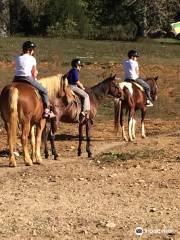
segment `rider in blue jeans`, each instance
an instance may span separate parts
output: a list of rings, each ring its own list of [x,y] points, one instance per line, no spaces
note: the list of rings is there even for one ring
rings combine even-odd
[[[144,80],[139,77],[139,68],[138,61],[137,61],[139,56],[138,52],[135,50],[130,50],[128,53],[128,57],[129,59],[124,61],[123,65],[124,69],[124,77],[125,81],[133,80],[138,83],[143,87],[147,97],[147,106],[149,107],[153,106],[152,100],[150,92],[151,90],[149,84],[144,81]]]
[[[72,90],[83,100],[83,104],[82,111],[80,114],[80,121],[82,121],[86,118],[89,118],[90,108],[90,101],[89,96],[85,91],[85,89],[82,83],[80,82],[79,77],[79,72],[81,69],[82,64],[80,60],[78,59],[73,59],[71,63],[72,68],[71,69],[68,73],[67,75],[68,83]]]
[[[51,117],[55,117],[54,113],[51,111],[50,110],[49,101],[48,96],[47,89],[42,86],[37,80],[37,75],[38,73],[36,65],[36,60],[34,56],[34,50],[36,47],[36,46],[33,42],[29,41],[27,41],[23,43],[22,50],[23,50],[22,54],[16,57],[16,71],[15,76],[13,81],[16,82],[20,81],[23,82],[27,82],[37,89],[39,92],[42,98],[44,105],[45,109],[43,115],[43,117],[47,118]]]

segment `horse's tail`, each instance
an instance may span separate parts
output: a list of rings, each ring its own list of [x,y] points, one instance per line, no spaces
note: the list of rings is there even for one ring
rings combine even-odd
[[[120,116],[121,111],[121,107],[122,101],[118,98],[117,97],[114,101],[114,129],[116,136],[119,130]]]
[[[9,141],[11,146],[13,146],[16,142],[16,134],[17,128],[18,114],[17,110],[18,98],[18,89],[13,87],[11,87],[9,93],[9,109],[10,119],[8,120],[10,120],[9,124],[10,122],[9,129],[9,137],[10,137]]]

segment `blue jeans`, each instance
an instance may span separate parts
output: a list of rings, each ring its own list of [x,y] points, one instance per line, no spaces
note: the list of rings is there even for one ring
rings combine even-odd
[[[38,90],[42,98],[45,108],[49,108],[49,102],[47,89],[42,86],[41,83],[40,83],[36,80],[32,79],[31,77],[21,76],[15,76],[13,82],[27,82]]]
[[[132,80],[136,82],[141,85],[144,89],[147,99],[148,99],[152,102],[151,94],[151,90],[149,84],[144,81],[143,79],[139,78],[135,79],[136,80],[132,79],[125,79],[125,81],[131,81]]]
[[[142,86],[144,89],[147,97],[152,103],[151,93],[150,95],[151,90],[149,84],[144,81],[143,79],[138,78],[134,80],[136,81],[134,82],[136,82]]]
[[[86,111],[90,111],[90,102],[89,95],[83,90],[76,85],[69,85],[73,91],[75,93],[83,99],[83,105],[82,110],[86,112]]]

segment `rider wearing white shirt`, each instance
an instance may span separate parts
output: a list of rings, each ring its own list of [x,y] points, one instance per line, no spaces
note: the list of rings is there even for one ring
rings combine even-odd
[[[16,70],[15,75],[18,76],[26,76],[33,77],[32,74],[32,70],[33,66],[36,66],[36,61],[35,57],[28,54],[22,54],[24,55],[17,56],[16,59]]]
[[[139,77],[138,72],[139,67],[138,66],[138,62],[133,60],[134,59],[128,59],[130,60],[125,60],[124,63],[124,79],[137,79]]]
[[[37,68],[36,64],[37,65],[35,57],[33,56],[35,47],[37,46],[32,42],[30,41],[27,41],[23,43],[22,50],[23,50],[22,54],[16,57],[16,67],[15,76],[13,81],[16,82],[20,82],[18,81],[25,82],[26,82],[30,84],[38,90],[42,98],[45,108],[43,115],[43,117],[47,118],[50,117],[55,117],[54,113],[51,111],[50,110],[49,101],[48,96],[47,89],[42,86],[37,80],[37,75],[38,73]]]
[[[143,79],[139,78],[139,67],[138,62],[137,60],[139,56],[136,50],[130,50],[128,53],[128,57],[129,59],[124,61],[123,63],[124,73],[124,77],[125,81],[129,81],[133,80],[138,83],[144,88],[147,98],[147,106],[153,106],[152,100],[150,92],[151,90],[149,84],[144,81]]]

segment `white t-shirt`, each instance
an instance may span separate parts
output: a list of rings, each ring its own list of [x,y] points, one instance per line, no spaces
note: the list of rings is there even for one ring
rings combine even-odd
[[[134,80],[138,78],[140,76],[138,75],[139,69],[138,62],[134,60],[130,59],[129,60],[125,60],[123,63],[124,71],[124,79],[134,79]]]
[[[22,54],[24,55],[17,56],[16,59],[16,71],[15,75],[18,76],[25,76],[32,77],[32,73],[31,73],[33,66],[36,66],[36,61],[35,57],[32,56],[28,54]]]

